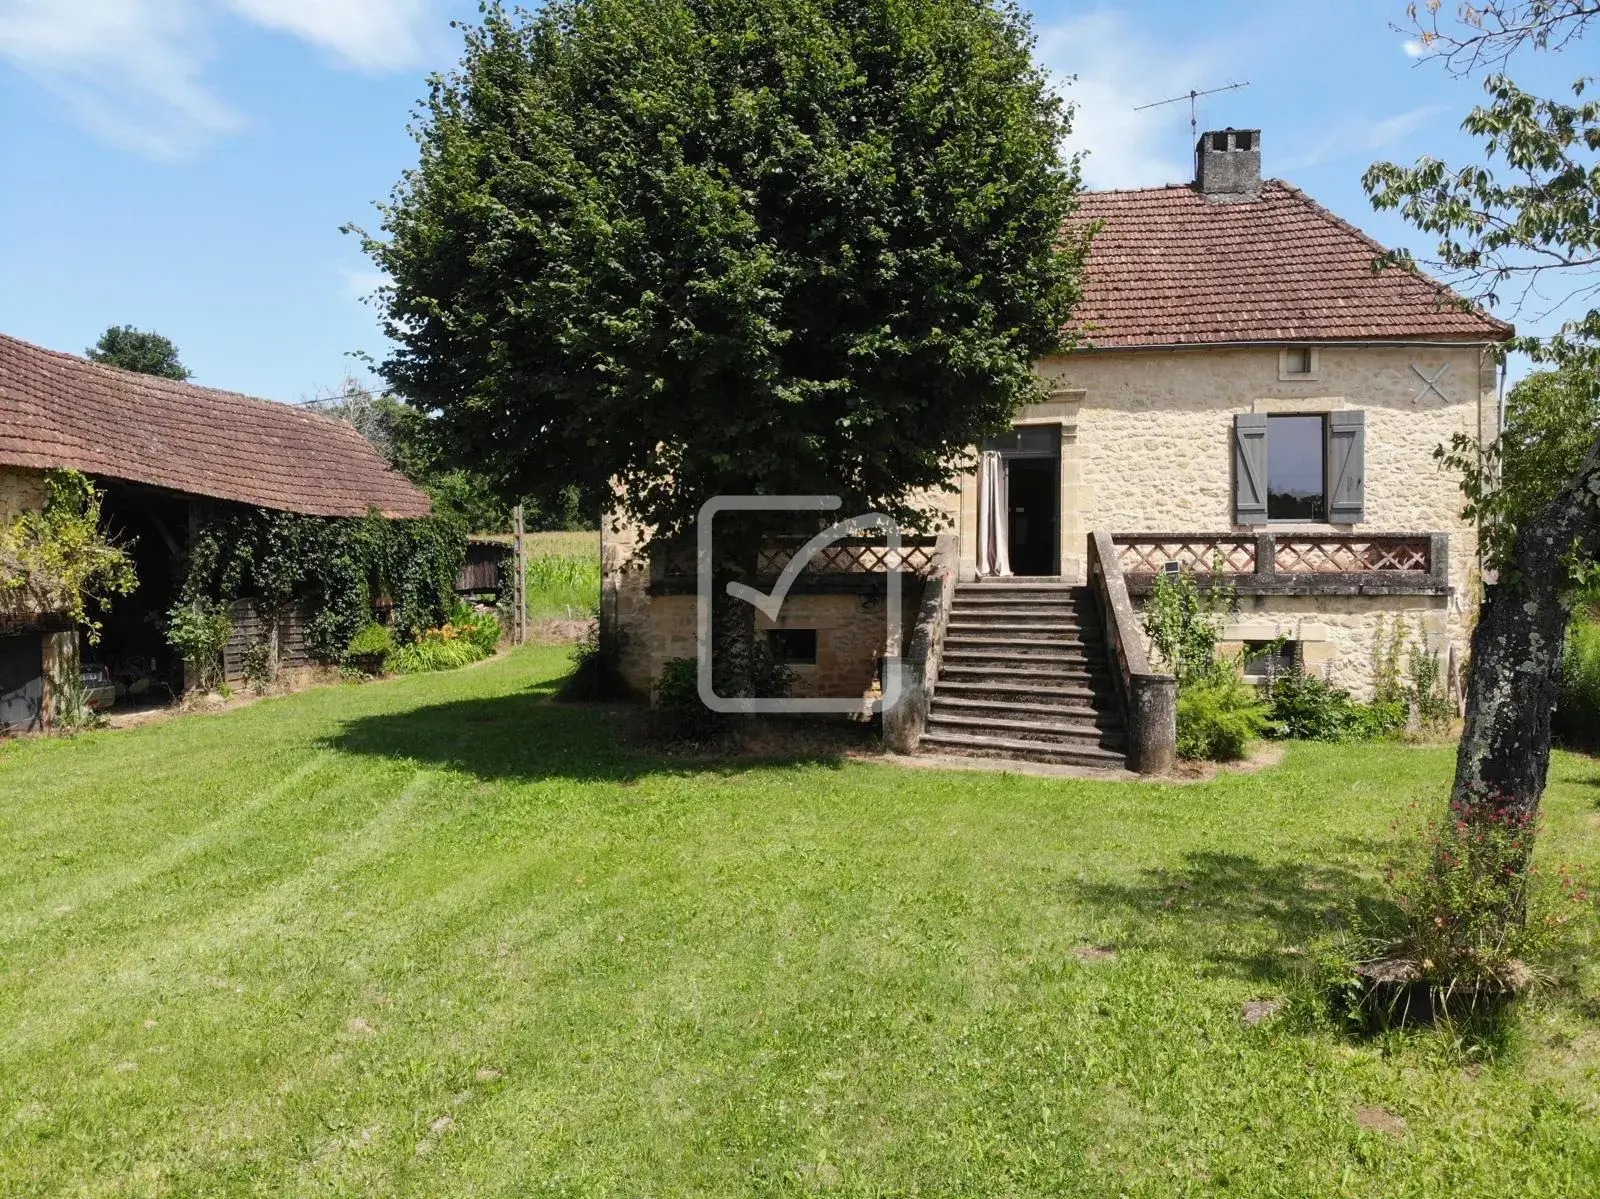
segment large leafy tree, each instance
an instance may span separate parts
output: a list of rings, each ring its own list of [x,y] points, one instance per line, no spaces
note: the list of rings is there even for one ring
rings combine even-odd
[[[110,326],[86,352],[88,359],[102,364],[184,382],[191,377],[191,372],[181,363],[176,346],[170,339],[156,332],[140,330],[130,325]]]
[[[1516,347],[1563,369],[1562,390],[1524,396],[1535,416],[1552,405],[1583,406],[1600,357],[1600,310],[1593,306],[1600,279],[1600,106],[1585,97],[1591,81],[1579,78],[1567,99],[1539,97],[1518,86],[1506,71],[1517,54],[1565,49],[1588,33],[1600,6],[1571,0],[1506,0],[1442,11],[1438,2],[1409,10],[1420,38],[1447,70],[1458,75],[1486,71],[1487,102],[1471,110],[1462,127],[1484,141],[1484,161],[1455,168],[1430,157],[1408,166],[1379,162],[1364,179],[1377,207],[1398,209],[1415,226],[1439,238],[1431,266],[1474,297],[1525,313],[1527,304],[1558,299],[1579,309],[1554,338],[1522,337]],[[1474,637],[1466,716],[1452,797],[1455,809],[1473,823],[1520,823],[1536,813],[1545,786],[1562,648],[1570,613],[1600,558],[1600,441],[1591,425],[1587,444],[1569,444],[1579,424],[1560,441],[1534,428],[1535,445],[1521,444],[1517,428],[1498,452],[1508,465],[1535,472],[1564,460],[1570,473],[1563,478],[1516,478],[1490,504],[1490,564],[1499,574],[1487,593]]]
[[[1031,363],[1054,347],[1075,298],[1082,244],[1062,239],[1078,180],[1057,149],[1071,116],[1032,61],[1028,19],[1000,0],[554,0],[530,17],[488,6],[455,74],[435,80],[417,129],[421,162],[403,178],[367,250],[394,281],[382,296],[396,351],[383,367],[392,384],[430,411],[457,460],[484,470],[512,496],[616,480],[615,508],[665,538],[685,533],[702,501],[716,494],[841,494],[852,509],[873,506],[915,519],[915,494],[951,481],[968,446],[1001,429],[1034,391]],[[719,572],[749,574],[761,528],[734,525]]]

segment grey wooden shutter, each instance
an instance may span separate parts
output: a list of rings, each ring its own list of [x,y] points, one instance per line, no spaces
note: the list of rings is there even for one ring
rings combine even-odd
[[[1330,482],[1329,519],[1330,523],[1357,523],[1364,520],[1364,444],[1365,424],[1363,411],[1334,411],[1329,414],[1329,478]]]
[[[1235,415],[1234,436],[1234,522],[1241,525],[1264,525],[1268,520],[1267,464],[1268,417],[1263,414],[1247,413]]]

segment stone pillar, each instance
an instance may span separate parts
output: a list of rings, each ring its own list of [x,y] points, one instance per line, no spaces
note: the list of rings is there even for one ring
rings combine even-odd
[[[57,679],[72,678],[81,669],[77,629],[42,634],[42,695],[40,718],[42,727],[48,729],[54,722],[56,705]]]
[[[1175,758],[1177,683],[1173,676],[1158,674],[1133,674],[1130,680],[1130,725],[1129,765],[1136,772],[1147,775],[1161,775],[1171,772]]]

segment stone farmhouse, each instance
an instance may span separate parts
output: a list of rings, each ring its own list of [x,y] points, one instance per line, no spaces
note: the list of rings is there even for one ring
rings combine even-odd
[[[1096,223],[1077,320],[1081,347],[1037,364],[1048,398],[1017,413],[1013,432],[981,447],[980,466],[949,493],[928,497],[949,531],[937,538],[906,539],[901,564],[922,581],[907,588],[900,644],[886,644],[882,548],[841,542],[811,564],[775,622],[757,618],[798,673],[797,694],[870,697],[881,684],[885,659],[905,666],[913,698],[884,723],[891,740],[906,747],[1157,769],[1170,760],[1171,680],[1151,667],[1136,608],[1162,570],[1221,571],[1239,599],[1225,632],[1226,648],[1273,651],[1364,697],[1372,692],[1376,631],[1404,619],[1412,640],[1438,652],[1447,676],[1468,648],[1480,584],[1475,529],[1462,520],[1459,481],[1441,470],[1432,453],[1459,431],[1495,437],[1500,413],[1496,349],[1512,328],[1464,305],[1437,283],[1400,269],[1373,270],[1382,247],[1286,182],[1262,179],[1260,131],[1224,129],[1201,136],[1191,184],[1085,194],[1075,220]],[[618,636],[626,679],[644,690],[668,659],[694,655],[695,615],[691,558],[669,551],[641,560],[633,530],[606,531],[604,621]],[[787,559],[773,547],[772,574]]]
[[[112,368],[0,335],[0,524],[44,504],[46,472],[67,467],[91,476],[104,492],[102,520],[133,555],[139,587],[110,606],[98,644],[89,647],[66,613],[0,609],[0,732],[36,730],[51,723],[53,682],[78,663],[80,647],[91,652],[100,685],[131,695],[182,691],[185,665],[165,641],[161,619],[179,597],[192,533],[205,513],[231,505],[326,516],[362,516],[372,509],[393,517],[421,517],[432,510],[428,497],[389,465],[350,424],[284,404]],[[245,639],[258,633],[259,619],[247,600],[233,610],[236,633],[224,657],[230,682],[242,680]],[[286,668],[309,667],[298,615],[289,613],[276,631]]]

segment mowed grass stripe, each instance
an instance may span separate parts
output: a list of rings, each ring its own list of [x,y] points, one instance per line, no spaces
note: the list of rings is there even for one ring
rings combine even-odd
[[[1433,803],[1449,780],[1449,751],[1293,745],[1279,769],[1186,788],[912,770],[838,760],[718,764],[654,757],[618,746],[609,714],[551,702],[566,652],[536,647],[470,671],[311,693],[201,720],[0,752],[0,912],[30,917],[27,897],[81,885],[97,898],[0,946],[7,1057],[0,1075],[0,1193],[13,1194],[751,1195],[1579,1194],[1600,1168],[1596,1056],[1585,1014],[1600,998],[1591,958],[1527,1012],[1516,1052],[1468,1071],[1440,1038],[1349,1039],[1317,1007],[1302,963],[1355,900],[1378,893],[1414,801]],[[1593,864],[1600,856],[1600,765],[1563,755],[1553,772],[1546,854]],[[1373,1104],[1406,1118],[1401,1136],[1361,1129],[1355,1113]],[[1257,1029],[1241,1025],[1241,1003],[1283,997],[1290,1007]],[[124,854],[94,841],[97,824],[132,827],[123,804],[140,813]],[[95,765],[70,784],[56,771],[82,754]],[[266,804],[263,790],[330,756]],[[1593,954],[1592,926],[1573,934]]]

